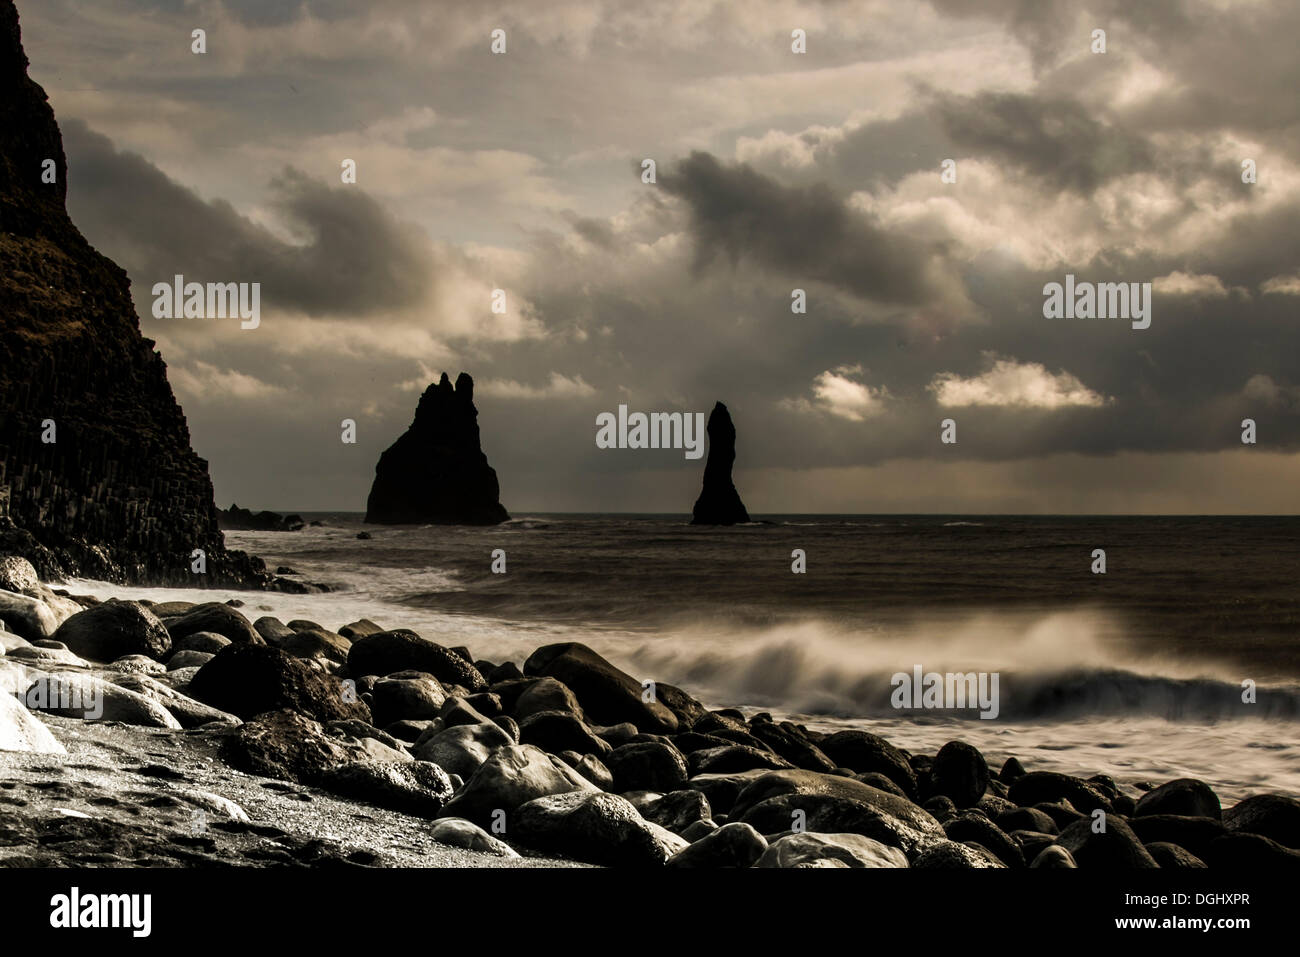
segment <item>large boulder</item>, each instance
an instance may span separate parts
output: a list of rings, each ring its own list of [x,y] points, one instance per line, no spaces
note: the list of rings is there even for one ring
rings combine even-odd
[[[1135,815],[1139,816],[1164,814],[1222,819],[1222,811],[1219,797],[1208,784],[1196,779],[1180,778],[1168,782],[1146,793],[1136,802]]]
[[[917,782],[915,773],[905,755],[882,737],[864,731],[846,730],[831,735],[819,743],[821,750],[839,766],[858,772],[879,772],[892,780],[910,797],[917,797]]]
[[[111,679],[113,684],[155,701],[172,714],[183,728],[193,728],[214,722],[236,726],[242,722],[239,717],[212,707],[190,697],[148,675],[138,674],[124,674]]]
[[[667,743],[655,741],[628,743],[612,750],[602,759],[612,775],[614,782],[613,790],[620,792],[643,790],[665,793],[677,790],[685,785],[688,775],[687,760],[676,747]]]
[[[446,694],[440,683],[429,674],[413,674],[409,676],[383,678],[375,682],[371,690],[370,706],[376,724],[382,727],[403,720],[424,720],[438,717],[447,698]]]
[[[269,777],[309,784],[318,784],[328,771],[363,756],[344,740],[327,735],[320,723],[293,711],[285,710],[263,714],[241,725],[223,744],[222,754],[227,763],[238,770]]]
[[[898,849],[855,833],[798,833],[784,836],[770,844],[754,866],[764,868],[787,868],[808,865],[827,860],[839,862],[850,868],[900,868],[908,866],[907,857]]]
[[[510,734],[496,723],[487,720],[473,723],[452,725],[421,736],[411,750],[415,758],[436,763],[449,773],[458,775],[463,779],[475,774],[490,757],[500,750],[513,746],[516,742]]]
[[[210,632],[224,636],[233,643],[259,645],[265,644],[262,637],[244,615],[229,605],[218,602],[210,602],[197,605],[180,615],[162,619],[173,642],[197,632]]]
[[[11,694],[0,691],[0,751],[17,751],[54,754],[67,754],[66,749],[41,722],[32,715],[25,706]]]
[[[647,696],[641,683],[613,665],[587,646],[575,641],[544,646],[534,651],[524,663],[525,675],[555,678],[572,690],[587,717],[598,724],[612,725],[630,721],[642,732],[671,734],[679,729],[674,713],[652,696]]]
[[[1280,794],[1261,794],[1249,796],[1223,813],[1223,821],[1230,831],[1259,834],[1290,848],[1300,849],[1300,799]]]
[[[1003,868],[1007,866],[995,855],[979,844],[959,843],[951,840],[934,842],[920,852],[911,863],[912,869],[933,869],[956,870]]]
[[[71,616],[60,625],[54,635],[54,640],[60,641],[78,656],[100,662],[110,662],[124,656],[141,655],[160,660],[164,659],[172,648],[172,638],[162,622],[147,608],[137,602],[109,599]]]
[[[370,804],[425,817],[436,817],[454,793],[452,783],[444,769],[430,762],[417,760],[410,762],[396,762],[354,761],[326,769],[319,782],[322,788],[336,794],[364,801]]]
[[[59,673],[38,677],[25,692],[24,701],[30,710],[89,720],[111,720],[140,726],[180,730],[182,725],[165,707],[145,696],[85,673]]]
[[[579,717],[568,711],[538,711],[519,721],[520,742],[533,744],[551,753],[571,751],[581,754],[609,755],[611,748],[605,741],[593,733]]]
[[[1076,811],[1087,814],[1097,809],[1110,813],[1113,809],[1110,799],[1094,784],[1073,776],[1055,772],[1030,772],[1016,779],[1010,787],[1009,798],[1018,805],[1024,807],[1056,802],[1064,798]]]
[[[370,675],[385,676],[395,672],[410,671],[424,672],[433,676],[441,683],[461,685],[471,692],[487,691],[487,682],[472,664],[456,653],[407,629],[398,629],[364,636],[352,642],[347,659],[349,671],[356,676]]]
[[[595,791],[594,786],[559,761],[532,745],[510,745],[498,749],[479,766],[443,810],[443,817],[462,817],[481,825],[490,826],[496,811],[503,811],[507,816],[508,833],[513,834],[514,828],[510,814],[520,806],[537,798],[578,790]]]
[[[661,866],[670,858],[688,846],[687,841],[665,829],[642,818],[630,801],[619,796],[593,791],[577,791],[538,798],[519,806],[511,818],[511,833],[515,840],[538,850],[562,854],[584,861],[612,866],[639,867]]]
[[[753,866],[769,848],[765,838],[749,825],[736,822],[727,824],[694,842],[676,854],[665,863],[671,868],[747,868]]]
[[[7,590],[0,590],[0,620],[5,622],[7,630],[29,641],[36,641],[51,638],[58,628],[60,623],[59,615],[42,600]]]
[[[935,793],[949,797],[958,808],[973,807],[979,803],[988,787],[990,777],[988,766],[981,752],[973,746],[961,741],[951,741],[944,745],[935,756],[931,769],[931,781]]]
[[[365,703],[352,697],[342,682],[279,650],[262,644],[236,643],[224,648],[195,674],[189,685],[188,693],[196,699],[246,720],[266,712],[289,709],[319,721],[356,718],[370,723],[371,714]]]
[[[1080,820],[1065,828],[1059,836],[1058,842],[1071,856],[1080,868],[1122,870],[1157,868],[1158,864],[1126,822],[1114,814],[1105,814],[1105,830],[1095,831],[1093,819]]]

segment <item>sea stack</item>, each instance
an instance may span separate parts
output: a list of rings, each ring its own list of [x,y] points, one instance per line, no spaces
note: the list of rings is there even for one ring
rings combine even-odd
[[[462,371],[453,387],[446,373],[421,396],[411,427],[380,456],[367,504],[366,522],[378,524],[436,524],[495,525],[510,519],[500,502],[498,479],[482,451],[471,376]]]
[[[709,446],[701,493],[694,506],[692,525],[730,525],[750,522],[750,517],[733,483],[732,469],[735,458],[736,431],[726,406],[717,401],[708,419],[707,430]]]
[[[259,561],[225,549],[206,462],[192,450],[186,420],[168,384],[165,365],[151,340],[142,337],[125,271],[91,247],[70,219],[64,205],[68,170],[58,125],[43,89],[29,78],[14,3],[0,0],[0,358],[0,553],[25,557],[45,582],[75,576],[142,583],[253,586],[269,581]],[[195,549],[205,553],[206,574],[195,574],[190,563]]]

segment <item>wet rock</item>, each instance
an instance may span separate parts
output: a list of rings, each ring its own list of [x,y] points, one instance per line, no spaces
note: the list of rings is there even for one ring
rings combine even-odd
[[[400,671],[415,671],[429,673],[444,685],[455,684],[474,692],[487,690],[486,681],[469,662],[446,647],[424,638],[411,630],[399,629],[365,636],[352,643],[347,661],[351,674],[384,676]]]
[[[215,657],[216,654],[187,650],[175,653],[168,660],[166,670],[171,671],[188,668],[200,668]]]
[[[632,723],[642,732],[671,734],[677,730],[677,716],[656,700],[644,701],[642,684],[617,668],[582,643],[571,642],[543,646],[533,652],[524,664],[525,675],[555,678],[567,686],[578,699],[585,715],[592,721],[602,724]]]
[[[235,643],[226,647],[196,673],[189,685],[188,693],[198,700],[247,720],[259,714],[287,708],[319,721],[354,718],[370,722],[370,710],[361,700],[349,701],[344,685],[338,679],[310,668],[308,664],[279,650],[262,644]]]
[[[917,796],[917,782],[915,773],[904,755],[886,740],[876,735],[864,731],[848,730],[834,733],[819,744],[822,751],[839,766],[858,772],[878,771],[891,779],[910,797]]]
[[[1198,818],[1179,815],[1155,814],[1132,818],[1128,824],[1145,846],[1154,843],[1171,843],[1182,847],[1199,857],[1207,853],[1210,843],[1229,832],[1223,823],[1213,818]]]
[[[577,698],[569,688],[561,682],[553,678],[544,677],[529,682],[517,699],[511,711],[516,720],[522,721],[533,714],[545,711],[566,711],[581,718],[584,714]]]
[[[658,742],[629,743],[615,748],[602,758],[614,779],[614,790],[618,792],[645,790],[667,793],[682,788],[687,781],[688,771],[687,760],[674,745]]]
[[[192,651],[206,653],[214,655],[231,643],[229,639],[213,632],[194,632],[172,643],[172,651],[173,655],[182,651]]]
[[[912,869],[939,869],[954,870],[1002,868],[1007,867],[995,854],[978,844],[960,843],[948,840],[934,842],[919,853],[911,863]]]
[[[65,748],[41,722],[31,714],[25,706],[10,694],[0,691],[0,751],[17,751],[63,755],[67,753]]]
[[[1222,813],[1219,797],[1210,786],[1199,780],[1188,778],[1180,778],[1168,782],[1144,794],[1136,803],[1135,816],[1166,814],[1221,819]]]
[[[691,774],[728,773],[762,769],[773,770],[788,769],[794,767],[790,762],[769,751],[764,751],[742,745],[730,745],[725,747],[715,748],[690,753],[688,764]]]
[[[113,679],[113,683],[127,690],[151,699],[170,712],[183,728],[195,728],[211,722],[217,722],[234,726],[241,723],[241,718],[202,703],[149,676],[144,675],[128,674]]]
[[[0,590],[0,619],[5,622],[7,630],[30,641],[50,638],[58,629],[60,621],[56,613],[44,602],[39,599],[6,590]]]
[[[753,866],[764,868],[786,868],[827,860],[837,861],[851,868],[895,868],[908,866],[907,857],[899,850],[855,833],[802,833],[787,835],[772,843]]]
[[[537,798],[577,790],[595,791],[594,786],[576,773],[553,760],[539,749],[530,745],[509,745],[498,749],[483,761],[443,810],[443,817],[462,817],[484,826],[491,826],[494,812],[503,811],[507,816],[508,835],[514,836],[515,824],[512,813],[522,805]]]
[[[1055,772],[1030,772],[1019,778],[1011,786],[1009,798],[1019,806],[1031,806],[1065,799],[1079,812],[1087,814],[1098,808],[1109,813],[1113,810],[1111,802],[1097,786],[1076,777]]]
[[[466,779],[475,773],[496,752],[514,746],[515,742],[507,732],[494,722],[483,721],[470,724],[461,724],[443,728],[430,735],[422,736],[410,750],[417,759],[435,762],[449,773],[457,774]]]
[[[162,620],[173,642],[197,632],[212,632],[226,637],[234,644],[262,645],[266,643],[245,616],[233,607],[219,602],[210,602],[197,605],[181,615]]]
[[[1259,834],[1290,848],[1300,849],[1300,802],[1297,798],[1281,794],[1262,794],[1249,796],[1223,813],[1223,822],[1231,831]]]
[[[989,770],[981,751],[964,742],[952,741],[944,745],[935,756],[931,771],[931,779],[935,793],[950,797],[958,808],[974,807],[984,795],[989,783]]]
[[[673,855],[666,863],[670,868],[747,868],[753,866],[769,848],[765,838],[749,825],[741,823],[730,823],[714,830]]]
[[[1158,866],[1128,824],[1116,815],[1106,814],[1105,819],[1105,830],[1101,833],[1094,833],[1092,819],[1083,819],[1065,828],[1058,837],[1058,843],[1067,850],[1080,868],[1089,869],[1125,869],[1154,868]]]
[[[643,819],[630,802],[620,796],[592,791],[564,793],[538,798],[519,806],[512,816],[511,834],[519,841],[538,850],[557,852],[588,862],[623,867],[660,867],[675,854],[689,846],[684,839],[657,825]]]
[[[1067,869],[1073,869],[1079,867],[1069,851],[1058,844],[1053,844],[1044,848],[1034,859],[1030,865],[1031,868]]]
[[[234,768],[250,773],[307,784],[317,784],[329,770],[358,758],[357,750],[348,746],[344,741],[327,735],[320,723],[292,710],[266,713],[246,722],[227,738],[222,749],[223,758]]]
[[[1219,869],[1230,872],[1277,874],[1300,874],[1300,851],[1285,846],[1263,835],[1238,832],[1230,832],[1210,843],[1204,855],[1204,862],[1212,869]]]
[[[430,831],[430,836],[439,843],[495,855],[504,858],[517,858],[521,856],[507,844],[493,836],[472,822],[462,818],[442,818],[437,821]]]
[[[100,662],[110,662],[126,656],[139,655],[161,660],[171,651],[172,639],[162,622],[148,609],[136,602],[110,599],[99,604],[76,613],[63,622],[54,634],[54,639],[62,642],[78,656]]]
[[[943,828],[949,840],[960,843],[976,843],[993,854],[1008,868],[1023,868],[1026,862],[1018,844],[980,812],[966,810],[958,813],[943,823]]]
[[[409,677],[392,677],[382,678],[375,682],[371,690],[370,707],[376,724],[382,726],[405,720],[425,720],[438,717],[447,700],[445,692],[440,683],[430,675],[420,674]]]
[[[26,690],[23,701],[30,710],[89,720],[112,720],[140,726],[179,730],[182,726],[164,707],[149,698],[90,675],[78,673],[59,673],[40,677]]]
[[[436,764],[418,760],[407,763],[355,761],[327,769],[320,779],[320,786],[333,793],[418,816],[436,817],[453,795],[452,784],[446,772]]]
[[[643,805],[638,805],[638,809],[644,818],[669,830],[680,835],[688,828],[699,821],[710,819],[711,810],[706,797],[699,791],[687,789],[670,792],[648,801]]]
[[[1189,851],[1175,844],[1164,842],[1155,842],[1144,845],[1161,869],[1202,869],[1208,867],[1203,861]]]
[[[582,754],[609,755],[611,747],[590,730],[578,716],[566,711],[544,711],[531,714],[520,721],[520,742],[535,745],[550,753],[569,750]]]

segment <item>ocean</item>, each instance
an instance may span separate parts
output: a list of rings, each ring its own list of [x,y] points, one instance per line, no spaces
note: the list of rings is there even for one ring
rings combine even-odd
[[[309,596],[133,587],[78,581],[70,587],[102,596],[200,600],[241,598],[250,617],[307,618],[334,629],[360,617],[415,631],[447,645],[468,645],[476,657],[520,662],[541,643],[580,639],[638,677],[677,684],[713,706],[769,711],[824,729],[858,727],[880,734],[902,748],[932,752],[954,737],[970,742],[997,763],[1014,754],[1028,769],[1109,774],[1123,783],[1195,776],[1212,784],[1226,803],[1258,791],[1300,792],[1300,518],[1278,517],[772,516],[733,528],[692,528],[684,515],[529,515],[497,527],[365,526],[356,513],[300,513],[323,524],[295,533],[227,532],[227,543],[339,590]],[[998,717],[982,720],[977,710],[901,710],[893,706],[894,674],[921,672],[998,675]],[[803,550],[807,572],[793,574],[794,550]],[[505,574],[491,571],[496,549],[505,551]],[[1105,551],[1106,572],[1094,574],[1094,549]]]

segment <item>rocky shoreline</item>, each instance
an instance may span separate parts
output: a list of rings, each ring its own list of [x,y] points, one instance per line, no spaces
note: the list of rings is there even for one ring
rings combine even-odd
[[[519,661],[478,660],[469,650],[362,619],[332,629],[312,621],[245,617],[239,604],[99,600],[49,589],[20,558],[0,562],[0,805],[0,863],[10,866],[152,865],[175,866],[551,866],[586,864],[619,867],[1204,868],[1247,870],[1300,868],[1300,800],[1290,795],[1258,793],[1224,809],[1210,784],[1189,778],[1131,788],[1102,775],[1082,777],[1024,768],[1014,757],[994,771],[975,747],[954,740],[933,754],[911,754],[866,731],[823,733],[769,715],[710,709],[674,685],[642,683],[579,643],[546,644]]]

